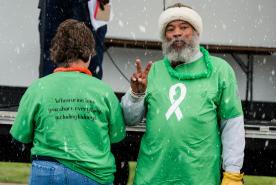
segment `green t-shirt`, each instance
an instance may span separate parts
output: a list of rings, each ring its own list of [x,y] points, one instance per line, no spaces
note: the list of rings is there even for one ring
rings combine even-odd
[[[55,158],[66,166],[73,170],[85,175],[94,180],[101,183],[109,183],[113,182],[114,178],[113,174],[116,170],[115,161],[110,149],[111,143],[118,142],[125,137],[125,127],[121,108],[117,98],[110,87],[106,85],[101,81],[85,74],[77,72],[57,72],[34,82],[27,90],[21,100],[18,112],[14,123],[10,132],[15,139],[24,143],[34,142],[31,151],[31,155],[49,156]]]
[[[153,64],[149,73],[148,78],[147,94],[145,98],[145,103],[147,111],[146,118],[146,131],[142,139],[137,164],[135,180],[135,184],[140,185],[144,184],[153,185],[220,185],[221,155],[221,144],[218,120],[233,118],[242,115],[241,103],[237,93],[237,84],[233,70],[226,62],[219,58],[210,56],[210,63],[212,67],[212,71],[208,77],[195,79],[178,79],[170,75],[165,65],[164,59]],[[198,74],[207,70],[203,57],[196,61],[191,63],[179,65],[175,69],[176,72],[184,74]]]

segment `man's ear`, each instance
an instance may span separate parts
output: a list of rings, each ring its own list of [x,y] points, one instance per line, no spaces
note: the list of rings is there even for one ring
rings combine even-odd
[[[192,26],[193,32],[197,34],[197,36],[199,36],[199,32]]]

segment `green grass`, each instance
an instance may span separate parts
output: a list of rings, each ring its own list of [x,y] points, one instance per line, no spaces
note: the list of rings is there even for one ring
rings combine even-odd
[[[255,176],[245,176],[244,181],[245,181],[245,185],[276,185],[276,177],[271,177]]]
[[[28,182],[29,174],[30,172],[31,164],[26,163],[22,163],[0,162],[0,183],[16,183],[27,184]],[[276,185],[276,177],[272,177],[254,176],[245,176],[244,181],[245,179],[245,185]],[[135,162],[129,162],[130,173],[129,171],[128,184],[126,185],[132,185],[133,179],[135,174],[136,162]]]
[[[255,176],[245,176],[244,178],[245,184],[243,185],[276,185],[276,177],[271,177]],[[132,185],[133,183],[133,178],[135,174],[136,162],[130,161],[129,164],[130,171],[129,173],[128,184],[126,185]]]
[[[28,182],[29,175],[31,166],[31,164],[27,163],[23,163],[5,162],[0,162],[0,182],[17,183],[23,184],[27,184]]]
[[[136,166],[136,162],[132,161],[129,161],[129,174],[128,181],[127,185],[132,185],[133,183],[135,172]]]

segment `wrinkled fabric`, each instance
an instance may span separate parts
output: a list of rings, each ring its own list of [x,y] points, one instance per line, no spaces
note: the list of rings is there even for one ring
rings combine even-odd
[[[136,174],[134,184],[171,184],[194,185],[220,185],[221,155],[221,147],[220,130],[218,120],[234,118],[242,115],[241,103],[239,97],[237,97],[237,84],[234,73],[230,66],[220,58],[210,57],[213,70],[211,77],[191,80],[180,80],[170,76],[162,60],[153,64],[148,77],[147,93],[145,98],[146,114],[146,131],[142,139],[137,163]],[[174,69],[178,72],[194,74],[207,69],[202,58],[195,62],[178,66]]]
[[[110,87],[106,85],[101,81],[88,75],[77,72],[57,72],[34,82],[27,90],[21,100],[16,118],[10,132],[15,139],[21,142],[26,143],[32,142],[33,146],[31,150],[31,155],[46,156],[54,158],[69,168],[91,178],[101,183],[112,183],[114,178],[113,174],[116,170],[114,157],[110,150],[111,143],[120,142],[125,136],[125,129],[121,107],[117,98]]]
[[[29,182],[30,185],[51,185],[49,184],[58,185],[103,185],[83,175],[71,170],[63,165],[59,163],[47,161],[45,161],[36,160],[32,162],[31,174]],[[105,185],[114,185],[111,183],[107,184]]]

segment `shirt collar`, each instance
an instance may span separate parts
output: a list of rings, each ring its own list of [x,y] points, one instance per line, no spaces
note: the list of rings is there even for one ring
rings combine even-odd
[[[196,61],[202,57],[203,55],[201,51],[199,49],[198,51],[195,55],[191,57],[189,61],[185,62],[186,63],[191,63]]]

